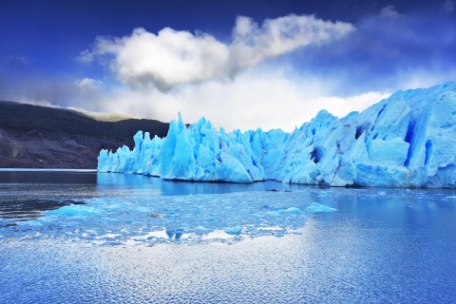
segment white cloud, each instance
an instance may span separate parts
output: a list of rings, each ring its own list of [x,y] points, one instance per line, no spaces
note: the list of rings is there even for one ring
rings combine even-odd
[[[95,96],[90,100],[86,100],[88,109],[93,111],[118,112],[140,118],[150,118],[168,121],[177,117],[177,112],[181,112],[185,121],[189,123],[194,122],[203,116],[212,121],[216,127],[223,127],[227,130],[239,129],[243,130],[260,128],[267,130],[274,128],[281,128],[287,131],[292,131],[295,126],[299,126],[314,117],[320,110],[325,108],[334,115],[341,117],[352,111],[362,110],[386,97],[386,94],[372,92],[346,98],[330,97],[328,85],[324,80],[307,78],[290,80],[278,70],[264,72],[252,71],[240,75],[232,81],[228,82],[209,81],[199,85],[187,86],[181,90],[170,92],[163,92],[156,90],[149,92],[134,89],[127,87],[119,87],[107,94]]]
[[[218,40],[211,35],[203,33],[193,34],[187,31],[177,31],[170,28],[165,28],[154,34],[140,28],[133,31],[132,35],[114,39],[103,37],[97,38],[92,49],[83,51],[77,59],[82,62],[89,62],[107,57],[111,70],[121,82],[135,88],[156,88],[165,91],[177,86],[199,83],[210,80],[223,80],[230,79],[249,68],[269,59],[309,45],[318,45],[338,39],[353,31],[354,27],[350,23],[324,21],[313,16],[304,16],[291,15],[274,19],[266,19],[261,26],[256,23],[251,19],[246,17],[238,17],[233,30],[233,39],[230,45]]]
[[[102,81],[89,78],[84,78],[82,79],[76,79],[78,80],[74,81],[74,85],[80,90],[84,92],[88,91],[92,91],[101,89],[103,83]]]
[[[399,18],[400,16],[401,18],[401,14],[398,13],[394,5],[389,5],[383,8],[382,9],[380,13],[380,17],[387,19],[391,19],[394,20]]]
[[[248,67],[253,66],[269,58],[272,58],[290,52],[298,48],[310,45],[318,45],[338,39],[353,31],[354,27],[350,23],[324,21],[313,16],[305,16],[289,15],[289,16],[272,19],[266,19],[263,23],[261,29],[252,19],[245,17],[238,17],[233,32],[233,42],[230,46],[230,58],[232,67],[238,72]]]
[[[451,67],[451,66],[446,70],[441,71],[439,66],[435,67],[421,68],[416,68],[408,70],[403,70],[398,73],[397,78],[397,89],[425,88],[428,87],[443,83],[447,81],[456,81],[456,69]]]
[[[86,50],[82,51],[76,59],[76,61],[82,63],[89,63],[93,61],[94,59],[94,53],[93,51]]]

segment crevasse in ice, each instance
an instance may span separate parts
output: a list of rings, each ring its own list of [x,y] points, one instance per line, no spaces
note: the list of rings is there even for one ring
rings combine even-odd
[[[119,148],[115,153],[101,150],[98,160],[98,172],[135,173],[156,176],[166,179],[198,181],[252,182],[267,180],[276,180],[288,183],[321,184],[340,186],[449,187],[456,187],[456,82],[448,82],[426,89],[400,90],[360,113],[353,112],[340,119],[323,110],[313,119],[291,133],[275,130],[265,132],[260,129],[253,131],[226,133],[223,128],[217,130],[210,122],[203,118],[187,128],[180,115],[177,121],[171,121],[168,135],[163,139],[156,137],[151,140],[149,134],[140,131],[134,136],[135,148],[131,152],[128,147]]]

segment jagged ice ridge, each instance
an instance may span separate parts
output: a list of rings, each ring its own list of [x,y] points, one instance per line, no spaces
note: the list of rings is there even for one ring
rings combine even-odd
[[[135,146],[132,152],[125,145],[114,153],[102,150],[98,158],[98,172],[136,173],[175,180],[239,182],[246,183],[267,180],[278,180],[286,183],[319,184],[334,186],[382,186],[405,187],[456,187],[456,82],[449,82],[426,89],[400,90],[360,113],[353,112],[340,119],[323,110],[313,119],[291,133],[275,130],[265,132],[260,129],[253,131],[226,133],[222,127],[218,132],[210,122],[203,118],[187,128],[180,115],[178,121],[172,120],[166,138],[155,137],[151,140],[149,133],[140,131],[134,136]]]

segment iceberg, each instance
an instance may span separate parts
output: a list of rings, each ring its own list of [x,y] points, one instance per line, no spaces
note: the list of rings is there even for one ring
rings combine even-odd
[[[287,183],[338,186],[424,187],[456,187],[456,82],[448,82],[443,84],[424,89],[399,90],[389,97],[361,112],[353,112],[340,119],[323,110],[313,119],[289,134],[279,129],[266,132],[260,129],[243,132],[238,130],[228,133],[222,128],[218,130],[204,118],[187,127],[180,114],[177,120],[172,120],[166,138],[155,137],[151,140],[149,133],[140,131],[134,136],[135,146],[132,151],[124,145],[115,152],[102,150],[98,158],[98,172],[132,173],[156,176],[166,179],[175,180],[250,183],[258,181],[275,180]]]

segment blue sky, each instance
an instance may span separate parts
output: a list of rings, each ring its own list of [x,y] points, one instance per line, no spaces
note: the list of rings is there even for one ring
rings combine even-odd
[[[308,120],[323,108],[340,117],[354,110],[361,110],[398,89],[427,86],[456,79],[456,21],[455,2],[451,0],[433,1],[376,1],[363,0],[349,1],[141,1],[15,1],[5,0],[0,3],[0,38],[3,42],[0,51],[0,99],[105,112],[115,112],[142,118],[150,118],[166,121],[175,118],[179,110],[186,121],[191,122],[204,115],[217,126],[230,130],[236,128],[281,128],[290,130]]]

